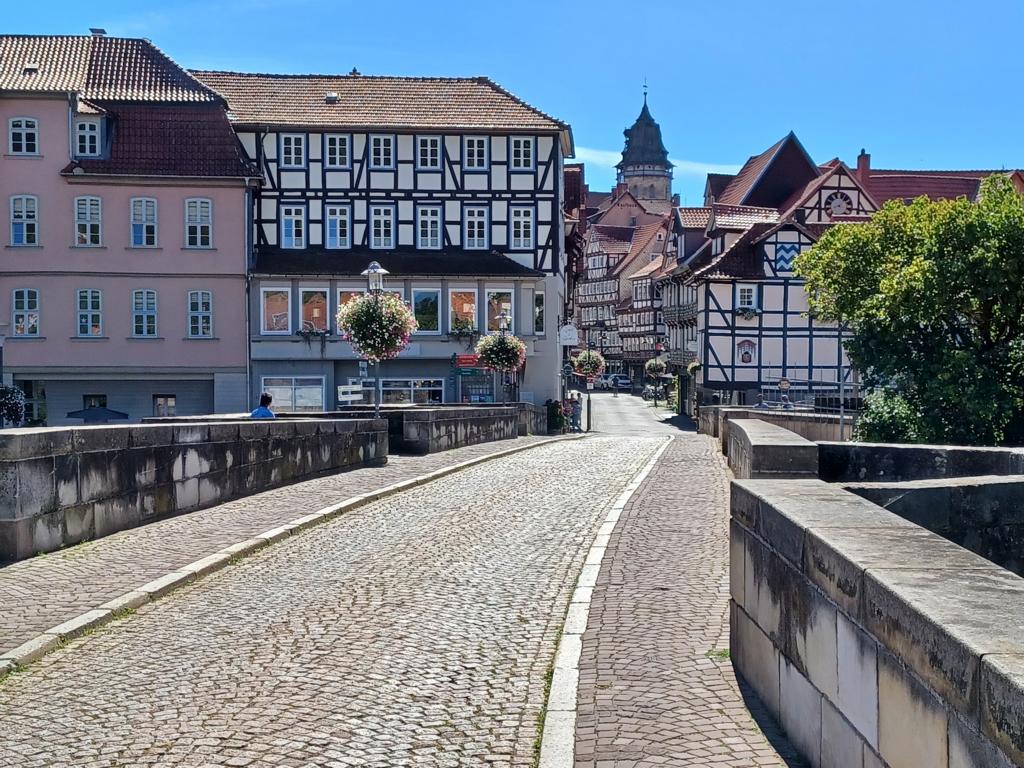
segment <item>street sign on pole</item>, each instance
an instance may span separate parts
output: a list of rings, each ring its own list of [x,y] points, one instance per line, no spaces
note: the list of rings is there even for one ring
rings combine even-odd
[[[362,378],[366,378],[368,375],[368,361],[364,360],[359,360],[359,376]]]
[[[589,390],[593,390],[594,388],[594,384],[593,380],[588,378],[588,380],[586,384],[586,389]]]
[[[573,369],[571,364],[567,363],[563,365],[562,372],[565,376],[569,376],[573,373]]]

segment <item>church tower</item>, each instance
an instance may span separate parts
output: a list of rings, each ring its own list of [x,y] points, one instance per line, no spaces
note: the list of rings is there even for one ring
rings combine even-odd
[[[618,182],[627,184],[629,190],[637,199],[662,200],[672,200],[672,164],[668,159],[668,153],[663,144],[660,128],[651,115],[647,103],[646,85],[644,91],[644,103],[640,115],[632,126],[624,131],[626,140],[621,161],[616,165]]]

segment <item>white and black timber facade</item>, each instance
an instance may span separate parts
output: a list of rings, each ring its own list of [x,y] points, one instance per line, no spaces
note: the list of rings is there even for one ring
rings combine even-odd
[[[196,71],[196,76],[227,99],[235,131],[264,178],[253,204],[254,249],[250,284],[251,394],[268,389],[280,407],[317,409],[337,407],[337,386],[362,383],[370,400],[373,384],[348,344],[339,338],[335,320],[337,308],[352,294],[366,289],[361,272],[374,260],[389,271],[385,289],[397,292],[412,306],[421,328],[402,355],[381,365],[383,403],[489,402],[507,397],[490,374],[454,357],[469,354],[480,333],[496,332],[502,309],[513,317],[511,331],[527,342],[528,357],[518,396],[538,403],[557,396],[561,357],[556,324],[564,299],[563,158],[573,152],[570,128],[523,102],[485,78],[401,78],[361,76],[282,76]]]

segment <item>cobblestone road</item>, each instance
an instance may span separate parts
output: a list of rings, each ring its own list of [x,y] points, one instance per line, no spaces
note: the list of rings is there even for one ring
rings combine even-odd
[[[523,437],[515,440],[484,444],[425,456],[391,456],[386,466],[356,470],[275,489],[204,510],[164,520],[97,540],[0,568],[0,652],[8,650],[42,632],[164,574],[273,527],[345,499],[466,460],[544,438]]]
[[[482,465],[367,506],[272,547],[72,643],[0,683],[0,765],[7,766],[321,766],[530,766],[547,669],[573,582],[606,508],[661,442],[655,437],[592,437],[585,440],[549,445]],[[316,507],[316,500],[296,497],[291,506]]]
[[[708,437],[678,431],[660,420],[666,415],[646,409],[633,398],[596,397],[605,429],[660,435],[672,432],[677,436],[627,506],[609,542],[593,595],[580,663],[575,768],[650,768],[654,766],[803,766],[772,725],[766,729],[780,747],[777,752],[755,722],[739,690],[728,655],[728,474],[716,444]]]

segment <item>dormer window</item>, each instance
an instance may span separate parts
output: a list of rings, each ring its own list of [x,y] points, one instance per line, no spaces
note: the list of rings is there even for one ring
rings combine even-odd
[[[75,123],[75,144],[77,157],[95,157],[100,155],[100,121],[96,119],[78,119]]]

